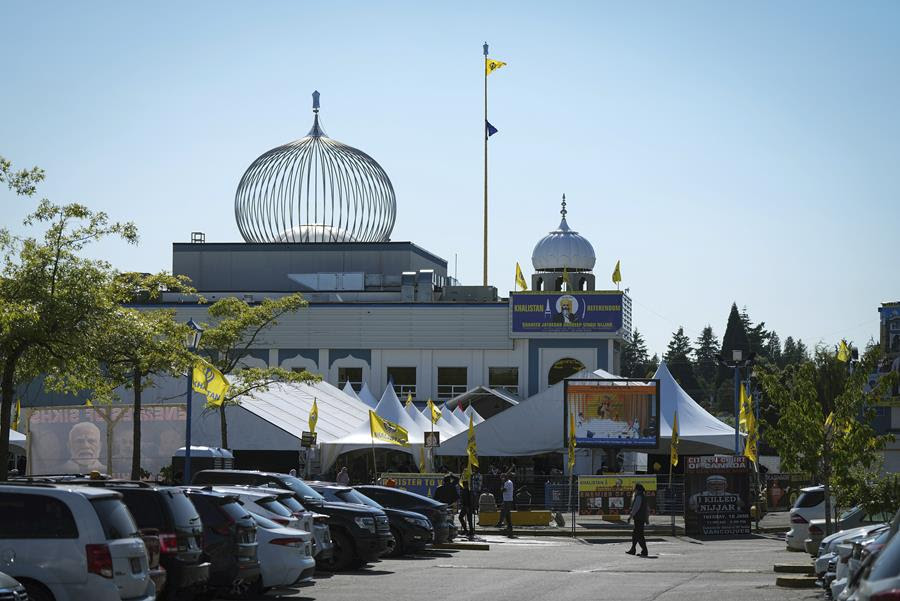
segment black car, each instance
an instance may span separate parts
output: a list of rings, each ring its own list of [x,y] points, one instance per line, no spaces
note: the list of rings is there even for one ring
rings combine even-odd
[[[452,525],[452,515],[448,506],[431,498],[404,490],[391,487],[372,485],[363,485],[353,487],[381,505],[386,507],[416,512],[425,516],[431,521],[434,531],[434,543],[445,543],[454,538],[456,533],[456,527]]]
[[[240,505],[235,497],[219,494],[209,489],[190,487],[182,487],[188,499],[193,503],[203,523],[203,555],[211,562],[209,587],[234,596],[244,596],[261,592],[261,576],[256,537],[256,525],[251,515]]]
[[[370,507],[364,507],[354,504],[330,502],[300,479],[286,474],[245,470],[203,470],[196,473],[192,479],[195,484],[226,485],[244,484],[259,487],[268,487],[291,490],[306,508],[328,516],[327,522],[334,546],[333,557],[321,560],[317,557],[317,565],[325,569],[340,570],[359,567],[368,562],[375,561],[395,544],[387,517],[383,511]]]
[[[73,483],[114,490],[122,494],[123,500],[141,531],[154,531],[159,540],[160,562],[166,572],[166,584],[159,598],[168,601],[174,600],[183,592],[201,592],[209,579],[210,563],[203,560],[203,550],[202,546],[203,526],[200,515],[181,489],[153,485],[143,482],[107,480],[73,481]]]
[[[397,556],[416,551],[421,551],[434,540],[434,531],[430,520],[423,514],[405,510],[385,507],[353,488],[332,483],[318,482],[309,482],[310,486],[330,501],[362,504],[382,510],[388,517],[395,544],[391,554]]]

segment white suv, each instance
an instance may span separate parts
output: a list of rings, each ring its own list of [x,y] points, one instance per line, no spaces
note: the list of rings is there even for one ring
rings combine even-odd
[[[109,490],[46,484],[0,484],[0,570],[15,578],[24,585],[31,601],[154,601],[155,588],[150,576],[146,549],[131,515],[121,500],[121,494]]]
[[[813,486],[802,489],[789,513],[791,526],[785,538],[788,550],[794,550],[805,551],[805,541],[809,536],[810,521],[814,519],[820,519],[825,517],[825,499],[824,486]]]

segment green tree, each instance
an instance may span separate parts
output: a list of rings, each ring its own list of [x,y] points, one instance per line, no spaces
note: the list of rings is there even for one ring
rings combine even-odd
[[[278,367],[253,368],[244,366],[243,362],[251,353],[253,347],[264,332],[275,326],[282,315],[302,309],[308,305],[299,293],[275,299],[267,299],[253,305],[234,297],[225,298],[210,305],[208,312],[212,322],[204,331],[201,341],[201,353],[207,356],[216,368],[229,378],[231,386],[221,405],[217,409],[219,413],[221,433],[221,446],[228,448],[228,435],[226,413],[226,406],[239,405],[242,397],[253,397],[254,392],[265,391],[275,382],[315,382],[321,380],[321,376],[305,371],[298,372]]]
[[[878,362],[878,351],[867,353],[857,367],[851,370],[847,363],[839,362],[833,349],[818,348],[813,359],[780,370],[772,367],[762,369],[761,379],[765,393],[778,410],[780,418],[766,430],[766,440],[779,452],[784,470],[810,473],[826,486],[826,530],[831,533],[831,498],[833,490],[844,491],[859,487],[859,473],[868,473],[877,467],[879,453],[890,440],[890,436],[877,436],[870,425],[875,414],[872,403],[884,395],[890,384],[890,378],[883,378],[870,392],[866,392],[868,375],[874,372]]]
[[[711,325],[706,325],[696,341],[696,349],[694,353],[694,370],[703,394],[704,404],[711,409],[715,404],[715,398],[718,368],[716,356],[720,351],[719,341],[715,335]]]
[[[188,326],[175,321],[175,310],[164,309],[144,311],[126,307],[116,307],[104,320],[94,340],[97,369],[85,383],[85,388],[93,389],[95,396],[111,400],[117,397],[116,388],[123,387],[132,391],[133,426],[131,479],[141,479],[141,427],[142,391],[153,384],[152,377],[184,373],[192,363],[192,356],[183,345]],[[124,274],[116,278],[112,285],[117,286],[116,296],[145,301],[155,301],[164,290],[191,291],[184,278],[162,273],[157,275]]]
[[[621,375],[625,377],[636,378],[642,378],[647,377],[647,366],[649,361],[648,352],[644,338],[635,327],[631,342],[626,342],[623,346],[621,360]]]
[[[644,377],[650,377],[655,374],[659,367],[660,363],[659,355],[655,353],[650,359],[647,365],[646,376]]]
[[[694,396],[702,392],[693,369],[691,357],[694,351],[689,337],[684,333],[684,329],[680,326],[673,334],[664,357],[669,370],[673,376],[687,393]]]
[[[131,243],[137,242],[137,229],[130,223],[110,223],[105,213],[92,211],[80,204],[54,205],[44,198],[25,220],[25,226],[37,226],[43,231],[39,236],[20,238],[0,229],[0,387],[0,457],[6,457],[8,452],[10,419],[16,388],[40,374],[48,374],[48,381],[58,388],[74,390],[71,375],[91,369],[91,355],[84,350],[90,348],[91,338],[107,315],[116,308],[121,300],[112,294],[115,289],[111,284],[113,272],[108,262],[83,258],[80,253],[90,243],[108,236],[118,236]],[[20,195],[29,196],[35,193],[37,184],[43,179],[43,172],[38,169],[14,172],[9,161],[0,158],[0,181]],[[0,480],[7,480],[8,473],[6,461],[0,461]]]
[[[750,343],[744,322],[738,310],[736,303],[733,303],[728,318],[724,336],[722,340],[721,351],[725,359],[731,361],[733,350],[741,350],[745,359],[750,351]],[[719,380],[721,381],[732,376],[728,368],[721,368]]]

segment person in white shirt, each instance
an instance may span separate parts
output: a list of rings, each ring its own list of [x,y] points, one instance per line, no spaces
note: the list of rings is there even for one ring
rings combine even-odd
[[[336,478],[336,483],[344,486],[348,486],[350,482],[350,477],[346,466],[341,469]]]
[[[514,485],[509,474],[505,474],[502,492],[502,507],[499,521],[496,527],[501,527],[505,518],[507,536],[511,538],[513,537],[511,514],[514,496]]]

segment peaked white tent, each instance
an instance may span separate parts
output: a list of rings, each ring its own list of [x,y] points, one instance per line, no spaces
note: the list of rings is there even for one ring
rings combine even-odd
[[[441,413],[442,417],[434,425],[434,430],[440,432],[441,440],[447,440],[456,435],[459,431],[455,422],[451,423],[447,421],[442,411]],[[423,410],[422,414],[426,421],[430,420],[430,411],[427,407]]]
[[[17,447],[23,450],[26,448],[26,435],[19,432],[13,429],[9,429],[9,444],[13,446]]]
[[[458,404],[453,411],[453,415],[458,419],[468,428],[469,420],[469,416],[461,409]]]
[[[414,407],[411,403],[410,405],[403,407],[408,414],[416,423],[423,432],[428,432],[432,430],[432,425],[429,419],[422,413]],[[436,425],[433,430],[438,431],[440,430]]]
[[[385,390],[380,401],[376,405],[374,410],[377,415],[399,425],[407,430],[410,446],[402,446],[372,439],[368,410],[364,419],[347,435],[337,440],[320,444],[321,470],[326,471],[334,464],[338,456],[350,451],[374,447],[404,452],[418,458],[420,449],[424,443],[422,430],[409,414],[405,410],[394,392],[393,387],[389,385]]]
[[[371,392],[369,388],[367,383],[364,383],[361,390],[357,396],[363,403],[374,409],[378,403],[378,401]]]
[[[470,405],[465,411],[465,415],[473,417],[473,424],[477,425],[485,421],[483,417]]]
[[[475,430],[479,456],[521,456],[564,451],[562,418],[564,385],[560,382],[477,425]],[[663,363],[654,375],[660,382],[660,445],[658,450],[646,450],[650,453],[665,454],[669,452],[672,433],[671,422],[676,406],[678,410],[680,435],[679,454],[705,454],[733,452],[734,430],[707,412],[682,390]],[[466,454],[467,435],[461,433],[442,443],[437,451],[437,455],[452,455],[461,456]],[[603,370],[576,373],[572,378],[595,378],[609,380],[622,379]]]
[[[681,455],[723,453],[734,453],[734,429],[713,416],[691,398],[677,383],[663,361],[654,375],[660,382],[661,407],[660,426],[660,454],[669,454],[672,435],[672,425],[674,414],[677,408],[680,440],[678,450]]]
[[[354,389],[348,380],[342,390],[344,393],[355,398],[359,401],[359,396]]]
[[[439,425],[442,422],[446,422],[446,426],[448,433],[453,432],[452,437],[468,428],[468,423],[463,423],[445,404],[441,409],[443,419],[438,421]]]

